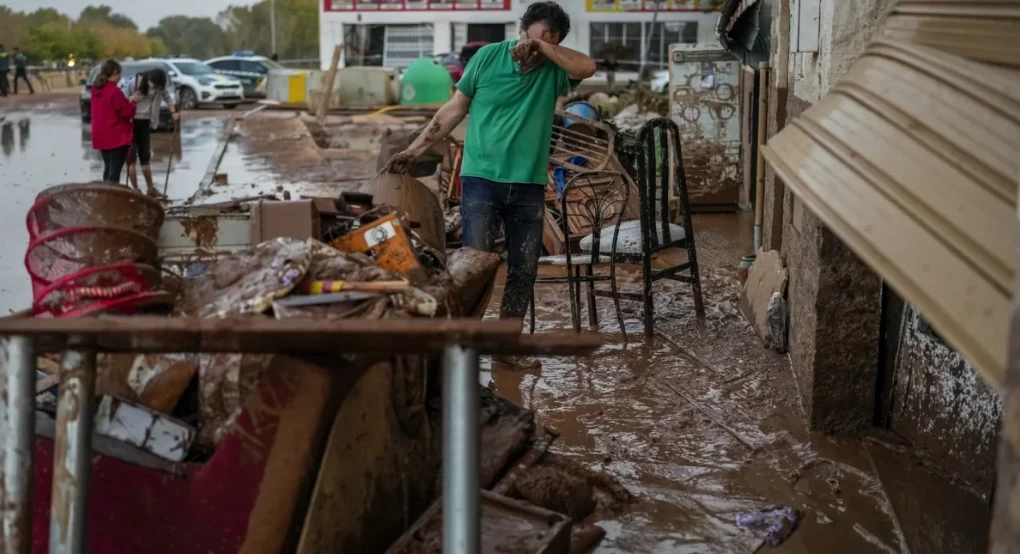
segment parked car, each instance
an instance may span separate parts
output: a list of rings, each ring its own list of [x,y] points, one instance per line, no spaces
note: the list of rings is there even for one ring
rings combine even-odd
[[[217,74],[210,66],[199,60],[187,58],[145,59],[143,63],[161,63],[167,67],[169,76],[174,83],[179,104],[182,109],[197,109],[203,106],[219,104],[228,109],[233,109],[244,100],[243,84],[234,77]]]
[[[220,57],[207,60],[205,63],[212,67],[217,73],[234,77],[240,80],[244,88],[245,99],[260,98],[266,98],[267,94],[266,86],[270,70],[285,67],[267,57],[257,56],[247,52],[236,52],[229,56]]]
[[[100,70],[100,66],[96,65],[85,79],[80,82],[83,86],[80,96],[80,102],[81,118],[83,122],[91,122],[91,93],[92,85]],[[159,67],[168,70],[166,66],[157,62],[122,62],[122,74],[121,79],[133,79],[139,73]],[[156,131],[173,131],[174,123],[169,107],[165,102],[161,101],[160,117]]]
[[[464,70],[470,60],[478,50],[489,43],[487,42],[473,42],[465,45],[459,54],[453,53],[439,54],[434,56],[433,60],[437,63],[443,65],[450,74],[455,85],[463,75]]]

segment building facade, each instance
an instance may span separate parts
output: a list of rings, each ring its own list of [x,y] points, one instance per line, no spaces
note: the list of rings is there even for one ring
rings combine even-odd
[[[327,69],[335,46],[344,44],[342,66],[369,65],[403,68],[419,57],[459,52],[465,44],[473,42],[493,42],[517,37],[519,20],[532,0],[322,0],[320,7],[320,59],[323,69]],[[571,18],[572,29],[562,45],[598,58],[611,47],[622,73],[636,72],[643,66],[655,69],[666,69],[669,43],[715,42],[714,31],[717,14],[710,11],[709,0],[559,0]]]

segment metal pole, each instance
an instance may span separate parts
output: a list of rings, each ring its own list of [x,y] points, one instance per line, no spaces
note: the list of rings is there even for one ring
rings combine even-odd
[[[453,346],[447,347],[444,355],[443,398],[443,554],[478,554],[480,550],[480,527],[481,523],[480,500],[480,426],[479,422],[480,396],[478,376],[478,354],[474,350]]]
[[[276,0],[271,0],[271,48],[272,50],[271,55],[275,55],[278,54],[277,47],[276,23],[275,16],[275,12]]]
[[[54,462],[49,547],[49,554],[81,554],[86,552],[88,503],[90,481],[91,443],[93,424],[96,352],[92,350],[77,349],[64,351],[61,363],[61,376],[54,448]]]
[[[29,337],[15,336],[9,338],[2,356],[2,370],[6,375],[7,436],[3,466],[3,484],[5,495],[3,506],[3,529],[5,552],[13,554],[27,554],[31,552],[32,538],[32,487],[34,475],[35,393],[35,374],[36,366],[34,342]]]

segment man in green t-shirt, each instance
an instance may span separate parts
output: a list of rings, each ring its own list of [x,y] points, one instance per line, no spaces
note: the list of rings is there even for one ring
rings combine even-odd
[[[470,111],[461,175],[462,185],[462,235],[465,246],[491,251],[501,230],[504,234],[508,265],[507,278],[500,310],[500,318],[523,318],[531,301],[542,245],[545,187],[548,183],[549,151],[555,105],[558,98],[595,72],[596,64],[590,57],[558,45],[570,31],[569,17],[556,2],[546,1],[531,4],[521,19],[519,40],[510,40],[484,46],[472,57],[451,100],[441,107],[424,131],[405,151],[394,156],[386,166],[390,172],[406,172],[416,159],[453,130]],[[518,367],[535,365],[533,361],[507,357],[498,361]]]

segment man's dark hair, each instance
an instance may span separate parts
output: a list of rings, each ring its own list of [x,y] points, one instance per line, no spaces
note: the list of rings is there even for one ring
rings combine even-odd
[[[543,1],[541,2],[536,2],[530,5],[521,19],[522,26],[525,31],[532,25],[536,23],[544,23],[551,33],[556,33],[559,37],[561,41],[566,37],[570,30],[570,21],[569,17],[560,5],[552,1]]]

